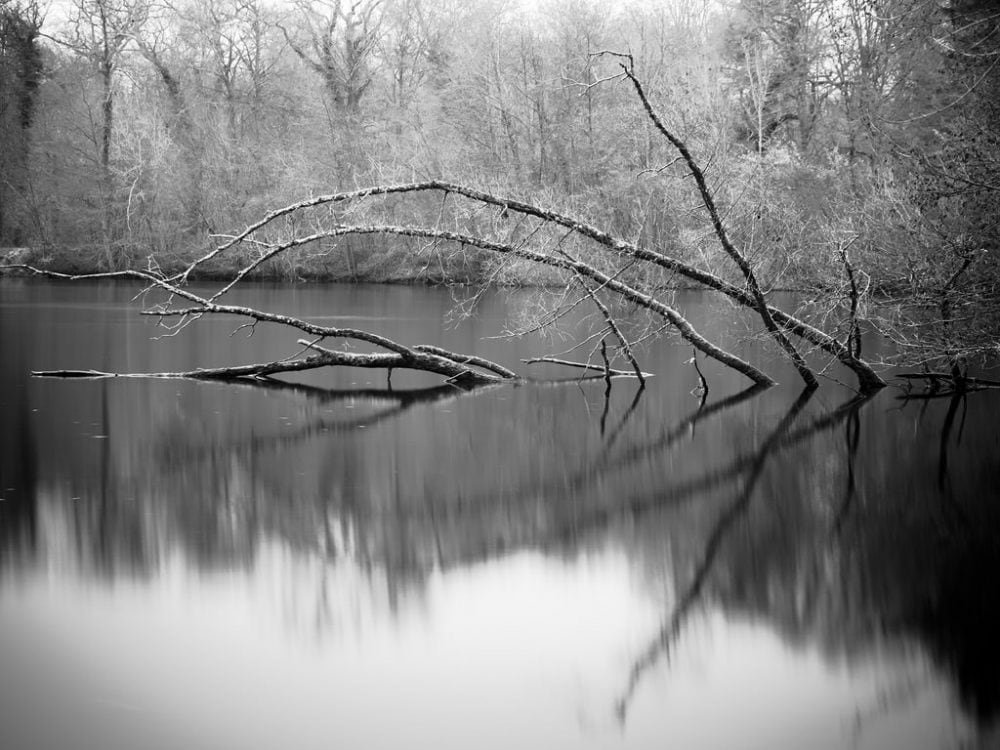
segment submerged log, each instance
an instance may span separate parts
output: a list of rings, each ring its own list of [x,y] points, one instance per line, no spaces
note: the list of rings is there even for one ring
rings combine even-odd
[[[168,303],[145,310],[142,314],[162,318],[181,318],[174,331],[205,314],[226,314],[249,318],[251,327],[261,323],[271,323],[293,328],[317,337],[314,341],[299,340],[298,344],[306,351],[314,351],[313,355],[262,363],[174,372],[140,373],[116,373],[91,370],[58,370],[33,372],[35,376],[81,378],[122,377],[176,378],[206,380],[230,380],[267,377],[288,372],[298,372],[333,366],[388,369],[409,369],[440,374],[453,383],[466,386],[492,383],[518,377],[512,371],[483,358],[449,352],[438,347],[408,347],[386,337],[359,329],[323,326],[290,316],[256,309],[251,307],[218,304],[153,273],[131,270],[98,274],[70,275],[38,269],[28,266],[18,266],[23,270],[48,277],[66,279],[97,278],[131,278],[146,282],[150,288],[158,288],[195,304],[182,308],[171,308]],[[379,346],[389,351],[382,353],[359,353],[333,350],[319,345],[319,341],[328,338],[352,339]],[[471,367],[477,367],[488,372],[477,371]]]

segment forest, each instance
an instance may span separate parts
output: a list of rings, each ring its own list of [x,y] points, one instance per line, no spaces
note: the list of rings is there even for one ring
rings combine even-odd
[[[951,364],[995,355],[1000,209],[1000,138],[994,125],[1000,114],[1000,3],[971,0],[740,0],[731,3],[630,0],[612,6],[593,0],[543,0],[537,4],[497,0],[202,0],[4,0],[0,14],[0,243],[7,261],[71,273],[133,269],[168,275],[185,269],[203,276],[252,275],[288,279],[566,285],[565,266],[483,248],[541,246],[600,272],[654,297],[706,273],[726,283],[745,280],[763,312],[763,290],[802,290],[814,320],[838,315],[847,342],[861,321],[889,336],[910,362]],[[678,267],[613,265],[591,248],[531,220],[568,215],[627,243],[676,260]],[[426,227],[413,231],[318,231],[332,221],[372,227]],[[542,210],[524,214],[499,195]],[[296,238],[274,254],[276,236]],[[232,252],[203,254],[221,242]],[[469,236],[496,243],[469,247]]]

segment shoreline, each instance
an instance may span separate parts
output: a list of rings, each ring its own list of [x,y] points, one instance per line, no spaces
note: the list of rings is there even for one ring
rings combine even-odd
[[[379,273],[383,270],[377,267],[355,272],[313,268],[304,265],[289,269],[276,268],[271,264],[264,264],[240,282],[298,285],[325,284],[371,284],[403,286],[450,287],[488,286],[499,289],[532,289],[547,290],[564,288],[564,281],[544,273],[533,279],[514,273],[502,275],[487,272],[478,277],[466,274]],[[89,274],[106,273],[108,269],[97,252],[92,250],[69,249],[44,251],[33,248],[0,248],[0,279],[14,277],[31,278],[31,271],[8,266],[29,265],[41,270],[83,277]],[[182,272],[198,255],[187,258],[178,255],[172,258],[156,258],[147,255],[146,263],[125,263],[111,270],[139,269],[153,261],[157,270],[168,276]],[[189,276],[190,280],[200,282],[231,281],[239,269],[235,264],[201,266]],[[768,285],[769,292],[786,293],[833,293],[835,288],[820,284],[792,286]],[[873,287],[875,297],[887,299],[902,288],[885,281]],[[661,288],[671,291],[712,291],[693,283],[678,283],[674,282]]]

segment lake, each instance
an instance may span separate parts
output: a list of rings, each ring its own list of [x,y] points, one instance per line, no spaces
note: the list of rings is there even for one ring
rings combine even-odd
[[[764,364],[785,385],[755,393],[739,375],[702,363],[711,388],[702,404],[689,347],[663,341],[641,352],[642,368],[656,374],[641,392],[631,380],[540,383],[461,391],[427,375],[350,370],[288,378],[289,388],[149,379],[40,380],[31,370],[70,368],[147,372],[266,361],[296,354],[295,335],[263,325],[237,332],[235,319],[206,319],[169,338],[139,314],[132,285],[4,279],[0,284],[0,742],[3,749],[264,748],[925,748],[991,747],[1000,740],[999,572],[1000,390],[966,398],[904,401],[893,387],[866,401],[829,379],[811,398],[802,398],[792,369],[749,347],[738,311],[695,293],[678,294],[678,304],[706,336]],[[502,337],[534,310],[539,292],[492,292],[476,300],[467,291],[417,287],[260,285],[234,293],[232,301],[483,356],[538,377],[575,377],[565,369],[526,367],[521,359],[568,350],[567,338]],[[568,333],[587,323],[581,310],[561,321]]]

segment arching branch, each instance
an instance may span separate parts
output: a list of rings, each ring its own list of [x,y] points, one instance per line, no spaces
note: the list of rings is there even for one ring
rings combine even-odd
[[[249,238],[278,219],[302,210],[327,205],[345,204],[384,196],[426,192],[437,192],[456,195],[476,203],[490,205],[562,227],[590,240],[617,256],[648,263],[681,276],[700,286],[720,293],[742,306],[756,310],[756,300],[750,292],[726,281],[717,275],[653,249],[623,240],[582,220],[506,196],[500,196],[459,184],[440,180],[428,180],[420,182],[373,186],[358,190],[328,194],[293,203],[273,211],[199,258],[173,280],[186,278],[204,264]],[[862,392],[871,392],[885,386],[885,382],[867,362],[854,356],[851,350],[836,338],[783,310],[768,304],[766,310],[777,325],[835,358],[855,373]],[[240,278],[285,249],[277,245],[241,272]],[[294,246],[305,244],[319,237],[313,236],[294,239]],[[240,279],[235,279],[217,294],[223,294],[230,290]]]
[[[354,234],[371,234],[394,235],[452,242],[504,255],[512,255],[539,264],[561,269],[595,281],[604,288],[617,293],[624,299],[663,317],[690,343],[707,356],[741,373],[754,382],[765,385],[774,385],[775,381],[750,363],[718,347],[701,335],[677,310],[648,294],[602,272],[590,265],[567,257],[547,255],[526,248],[497,242],[480,237],[444,230],[388,225],[345,226],[341,225],[324,232],[317,233],[275,246],[265,254],[268,260],[293,247],[321,239]],[[256,266],[263,261],[259,260],[250,265]]]

